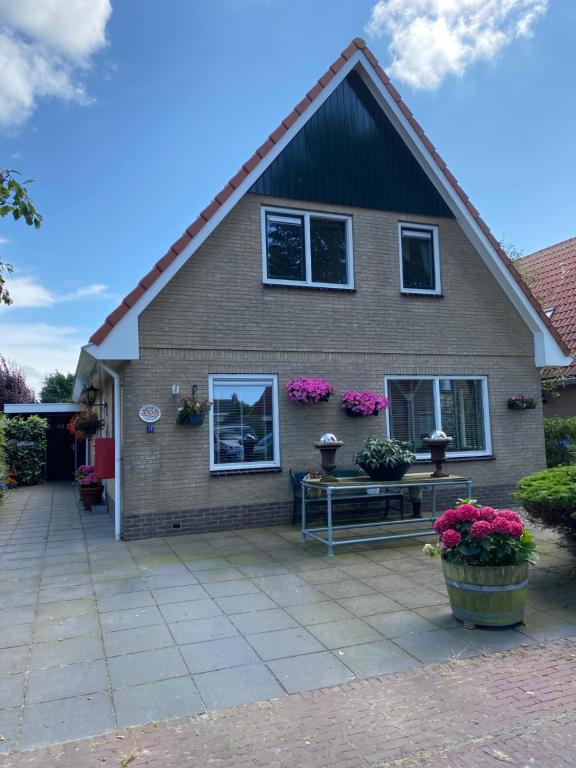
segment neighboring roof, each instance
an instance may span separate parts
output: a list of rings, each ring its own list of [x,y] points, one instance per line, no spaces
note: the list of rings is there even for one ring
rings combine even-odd
[[[79,412],[83,407],[77,403],[27,403],[25,404],[4,404],[4,413],[9,414],[23,413],[26,414],[41,414]]]
[[[551,310],[550,320],[572,352],[576,354],[576,237],[574,237],[533,253],[521,259],[519,263],[521,272],[544,310]],[[563,375],[576,376],[576,363],[563,369]]]
[[[238,195],[246,190],[246,182],[252,183],[277,155],[287,140],[315,110],[352,66],[362,65],[364,70],[385,96],[389,107],[396,111],[398,120],[403,121],[411,133],[410,138],[444,187],[452,190],[452,206],[464,207],[463,215],[481,232],[474,231],[481,248],[493,260],[499,260],[501,264],[494,273],[534,334],[537,365],[552,364],[546,361],[551,355],[563,364],[569,352],[561,337],[543,312],[539,304],[523,281],[435,148],[404,102],[373,54],[361,38],[355,38],[314,86],[201,213],[149,272],[106,319],[104,323],[90,338],[91,346],[83,348],[96,357],[105,356],[109,359],[129,359],[119,355],[118,348],[98,354],[94,347],[99,347],[133,308],[139,314],[173,273],[175,266],[182,266],[181,254],[187,259],[237,201]],[[121,344],[131,348],[131,359],[137,357],[138,343],[132,338],[135,330],[133,326],[120,332]],[[551,334],[557,345],[551,350],[547,333]],[[502,280],[502,264],[509,278]]]

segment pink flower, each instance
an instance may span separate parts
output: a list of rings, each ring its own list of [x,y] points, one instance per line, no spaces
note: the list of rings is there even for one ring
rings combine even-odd
[[[506,519],[510,521],[522,523],[522,521],[520,517],[515,511],[507,509],[503,509],[498,511],[498,516]]]
[[[99,482],[94,473],[91,473],[86,475],[86,476],[79,480],[79,485],[89,485],[98,484]]]
[[[509,523],[509,533],[512,537],[517,539],[521,538],[524,532],[524,526],[522,522],[511,521]]]
[[[488,506],[479,508],[479,520],[485,520],[489,522],[493,521],[497,514],[498,514],[497,510]]]
[[[327,400],[333,391],[333,388],[325,379],[317,378],[304,377],[296,380],[289,380],[286,385],[286,390],[289,398],[301,403],[314,403]]]
[[[376,394],[370,391],[362,392],[353,390],[345,392],[342,396],[342,406],[353,413],[362,416],[376,415],[389,406],[389,402],[387,398]]]
[[[442,534],[441,541],[445,548],[452,548],[458,545],[461,541],[461,535],[457,531],[452,529],[448,529]]]
[[[433,527],[436,532],[440,534],[446,530],[453,527],[457,522],[457,518],[455,509],[449,509],[442,514],[434,523]]]
[[[480,513],[478,508],[473,505],[469,504],[461,504],[454,509],[456,513],[459,521],[474,521],[480,519]]]
[[[486,538],[492,534],[492,527],[491,523],[485,520],[478,520],[472,524],[470,531],[470,535],[474,537],[482,539]]]

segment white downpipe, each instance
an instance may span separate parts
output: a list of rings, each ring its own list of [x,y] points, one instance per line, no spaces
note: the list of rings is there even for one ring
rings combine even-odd
[[[121,537],[122,492],[121,471],[122,466],[121,459],[122,450],[121,441],[121,392],[120,375],[115,371],[106,365],[101,363],[103,370],[113,378],[114,384],[114,424],[115,458],[114,497],[114,518],[115,540],[119,541]]]

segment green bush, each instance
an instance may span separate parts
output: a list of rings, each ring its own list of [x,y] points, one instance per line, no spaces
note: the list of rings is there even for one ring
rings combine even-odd
[[[15,417],[6,420],[6,436],[7,462],[10,469],[14,468],[16,472],[16,479],[20,485],[32,485],[43,481],[44,477],[45,452],[46,446],[46,432],[49,424],[46,419],[39,416],[32,415],[28,417]]]
[[[557,417],[544,419],[546,461],[549,468],[571,464],[575,463],[576,457],[576,417],[565,418]]]
[[[1,502],[5,489],[5,481],[7,477],[6,454],[5,416],[0,412],[0,502]]]
[[[519,481],[514,497],[523,507],[532,521],[545,527],[553,529],[561,534],[572,551],[576,552],[576,466],[562,466],[549,469],[526,477]]]

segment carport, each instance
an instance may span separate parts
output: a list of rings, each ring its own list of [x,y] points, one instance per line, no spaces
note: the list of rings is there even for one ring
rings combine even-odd
[[[78,441],[74,437],[67,429],[67,424],[74,413],[80,411],[82,406],[76,403],[30,403],[25,404],[4,404],[4,412],[8,417],[36,415],[46,418],[48,422],[45,468],[45,480],[73,480],[75,469],[80,465],[86,463],[86,444]]]

